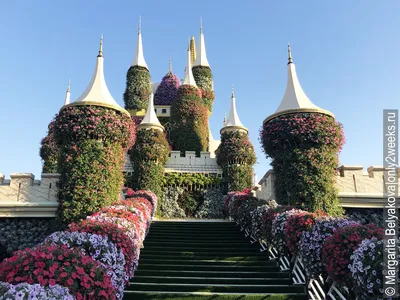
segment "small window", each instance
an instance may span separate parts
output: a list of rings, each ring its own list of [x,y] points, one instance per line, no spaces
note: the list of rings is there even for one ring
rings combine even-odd
[[[156,108],[154,109],[155,113],[157,113],[157,109]]]
[[[162,113],[165,114],[167,113],[167,109],[162,109]]]

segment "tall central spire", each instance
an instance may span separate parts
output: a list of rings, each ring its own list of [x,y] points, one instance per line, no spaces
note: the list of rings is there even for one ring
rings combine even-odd
[[[146,62],[144,58],[142,41],[141,28],[141,17],[139,17],[138,34],[137,44],[136,49],[136,53],[134,59],[132,63],[132,66],[138,66],[146,68],[148,71],[148,67]]]
[[[204,37],[202,25],[202,19],[200,19],[200,31],[199,46],[199,50],[195,61],[193,65],[194,66],[203,66],[210,67],[207,59],[205,42]]]
[[[197,55],[196,49],[196,45],[194,36],[192,36],[190,41],[190,45],[189,49],[190,47],[191,57],[191,61],[192,67],[196,59]]]
[[[196,81],[195,80],[193,76],[191,61],[190,44],[189,42],[189,46],[187,52],[187,63],[185,71],[185,76],[182,84],[185,85],[185,84],[190,85],[197,87]]]

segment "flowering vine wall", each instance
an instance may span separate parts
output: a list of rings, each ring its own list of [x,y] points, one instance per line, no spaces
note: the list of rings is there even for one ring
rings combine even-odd
[[[193,76],[196,82],[197,86],[201,89],[203,102],[206,106],[211,114],[212,111],[212,107],[214,102],[215,97],[213,89],[213,78],[210,67],[200,66],[196,66],[192,68]]]
[[[139,110],[147,108],[148,102],[149,97],[152,91],[150,73],[146,68],[138,66],[131,66],[128,71],[126,77],[126,89],[123,95],[126,110],[127,109],[134,109]]]
[[[68,222],[80,219],[110,204],[117,199],[124,181],[122,171],[125,160],[124,152],[133,145],[135,138],[135,127],[129,116],[108,108],[89,106],[75,106],[63,109],[55,119],[54,128],[54,136],[60,148],[60,162],[59,167],[61,175],[59,183],[59,197],[60,201],[59,214],[63,221]]]

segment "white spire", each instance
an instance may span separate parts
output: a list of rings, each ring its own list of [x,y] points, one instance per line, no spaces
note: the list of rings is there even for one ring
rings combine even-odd
[[[144,117],[140,124],[139,123],[138,129],[143,129],[152,128],[160,131],[164,131],[164,128],[159,121],[155,112],[154,103],[154,95],[155,94],[151,93],[149,99],[149,101],[145,116]]]
[[[236,110],[236,103],[233,86],[232,88],[231,103],[230,111],[228,117],[228,118],[225,123],[225,126],[221,129],[221,133],[225,132],[226,131],[243,131],[247,133],[248,133],[248,129],[244,127],[240,120]]]
[[[288,46],[288,62],[287,66],[288,72],[288,77],[287,81],[286,90],[281,102],[276,112],[272,115],[267,118],[264,122],[273,118],[279,115],[292,112],[302,112],[300,111],[309,112],[320,112],[329,115],[333,116],[333,114],[326,110],[320,108],[311,102],[303,90],[299,82],[296,71],[295,65],[293,62],[291,53],[290,44]]]
[[[119,106],[110,93],[106,84],[104,76],[104,69],[103,65],[104,61],[103,54],[103,36],[101,37],[99,53],[97,57],[96,67],[91,81],[86,89],[80,97],[69,105],[95,105],[108,107],[116,109],[127,113],[123,108]]]
[[[136,53],[134,59],[132,63],[132,66],[140,66],[145,68],[148,69],[148,67],[144,58],[143,51],[142,39],[141,30],[141,17],[139,17],[138,36],[136,49]]]
[[[64,105],[66,105],[70,104],[70,79],[68,83],[68,87],[67,89],[65,98]]]
[[[191,58],[190,47],[188,47],[187,54],[187,62],[185,70],[185,74],[184,79],[182,84],[192,85],[193,86],[197,87],[195,80],[193,76],[191,62]]]
[[[202,28],[202,20],[200,17],[200,34],[198,51],[195,62],[194,62],[193,66],[203,66],[210,67],[207,59],[206,50],[205,44],[203,31]]]

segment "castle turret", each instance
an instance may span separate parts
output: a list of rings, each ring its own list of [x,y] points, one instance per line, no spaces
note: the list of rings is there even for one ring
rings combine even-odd
[[[105,80],[104,73],[103,41],[103,37],[101,37],[99,51],[96,60],[96,65],[94,73],[90,82],[85,91],[81,95],[81,96],[71,103],[64,105],[61,110],[71,106],[78,106],[93,105],[98,106],[105,107],[117,110],[127,114],[129,113],[119,105],[114,99],[109,91]],[[67,96],[70,94],[67,92]]]
[[[267,156],[272,159],[273,170],[276,177],[275,186],[275,195],[280,203],[312,211],[323,211],[330,214],[340,214],[337,192],[334,187],[335,183],[335,170],[338,164],[338,154],[344,141],[341,123],[336,122],[332,113],[313,104],[302,89],[297,76],[291,52],[290,45],[288,45],[288,61],[287,66],[288,74],[286,90],[277,111],[265,119],[260,134],[260,140]]]
[[[203,31],[202,20],[200,20],[200,32],[198,52],[195,61],[193,65],[193,75],[196,81],[197,85],[202,91],[202,98],[203,102],[207,107],[210,114],[211,114],[214,101],[215,97],[214,93],[213,78],[210,66],[207,58],[205,42]]]
[[[208,126],[208,111],[201,99],[201,93],[197,86],[192,73],[191,62],[190,47],[188,47],[187,56],[186,71],[182,85],[179,87],[176,99],[172,102],[171,111],[172,128],[170,137],[174,149],[182,151],[196,151],[199,155],[201,151],[207,151],[209,142],[208,137],[209,133]]]
[[[150,190],[155,193],[160,197],[162,193],[162,183],[164,167],[169,155],[170,149],[166,136],[164,128],[159,121],[154,110],[153,99],[153,93],[149,98],[147,110],[142,122],[138,125],[137,140],[130,152],[130,159],[132,163],[134,171],[129,183],[134,190],[141,190],[143,189]]]
[[[133,146],[135,135],[135,128],[128,112],[117,104],[108,89],[104,78],[103,38],[101,38],[99,52],[97,56],[95,72],[87,88],[77,100],[63,106],[49,129],[49,135],[53,130],[53,136],[59,152],[54,156],[57,160],[56,168],[61,174],[59,184],[59,216],[63,221],[68,222],[79,220],[111,204],[119,198],[120,188],[125,181],[121,171],[124,165],[124,153]]]
[[[170,59],[169,70],[167,74],[163,77],[161,82],[158,86],[154,96],[154,104],[162,108],[169,108],[173,100],[177,97],[180,84],[180,81],[177,75],[173,74],[172,65],[172,59]]]
[[[135,55],[131,66],[128,70],[126,78],[126,89],[123,96],[126,109],[130,110],[130,113],[134,116],[139,116],[144,114],[144,111],[147,106],[149,97],[152,92],[152,88],[150,75],[148,67],[146,62],[144,58],[144,54],[143,50],[141,30],[141,20],[140,18],[138,29],[138,35]]]
[[[226,121],[224,117],[224,125],[220,131],[221,135],[221,143],[216,151],[217,163],[223,168],[225,192],[234,191],[241,191],[252,186],[253,172],[252,166],[255,164],[256,160],[254,148],[248,136],[248,131],[246,127],[244,127],[239,118],[236,108],[235,97],[233,88],[232,88],[230,113]]]

